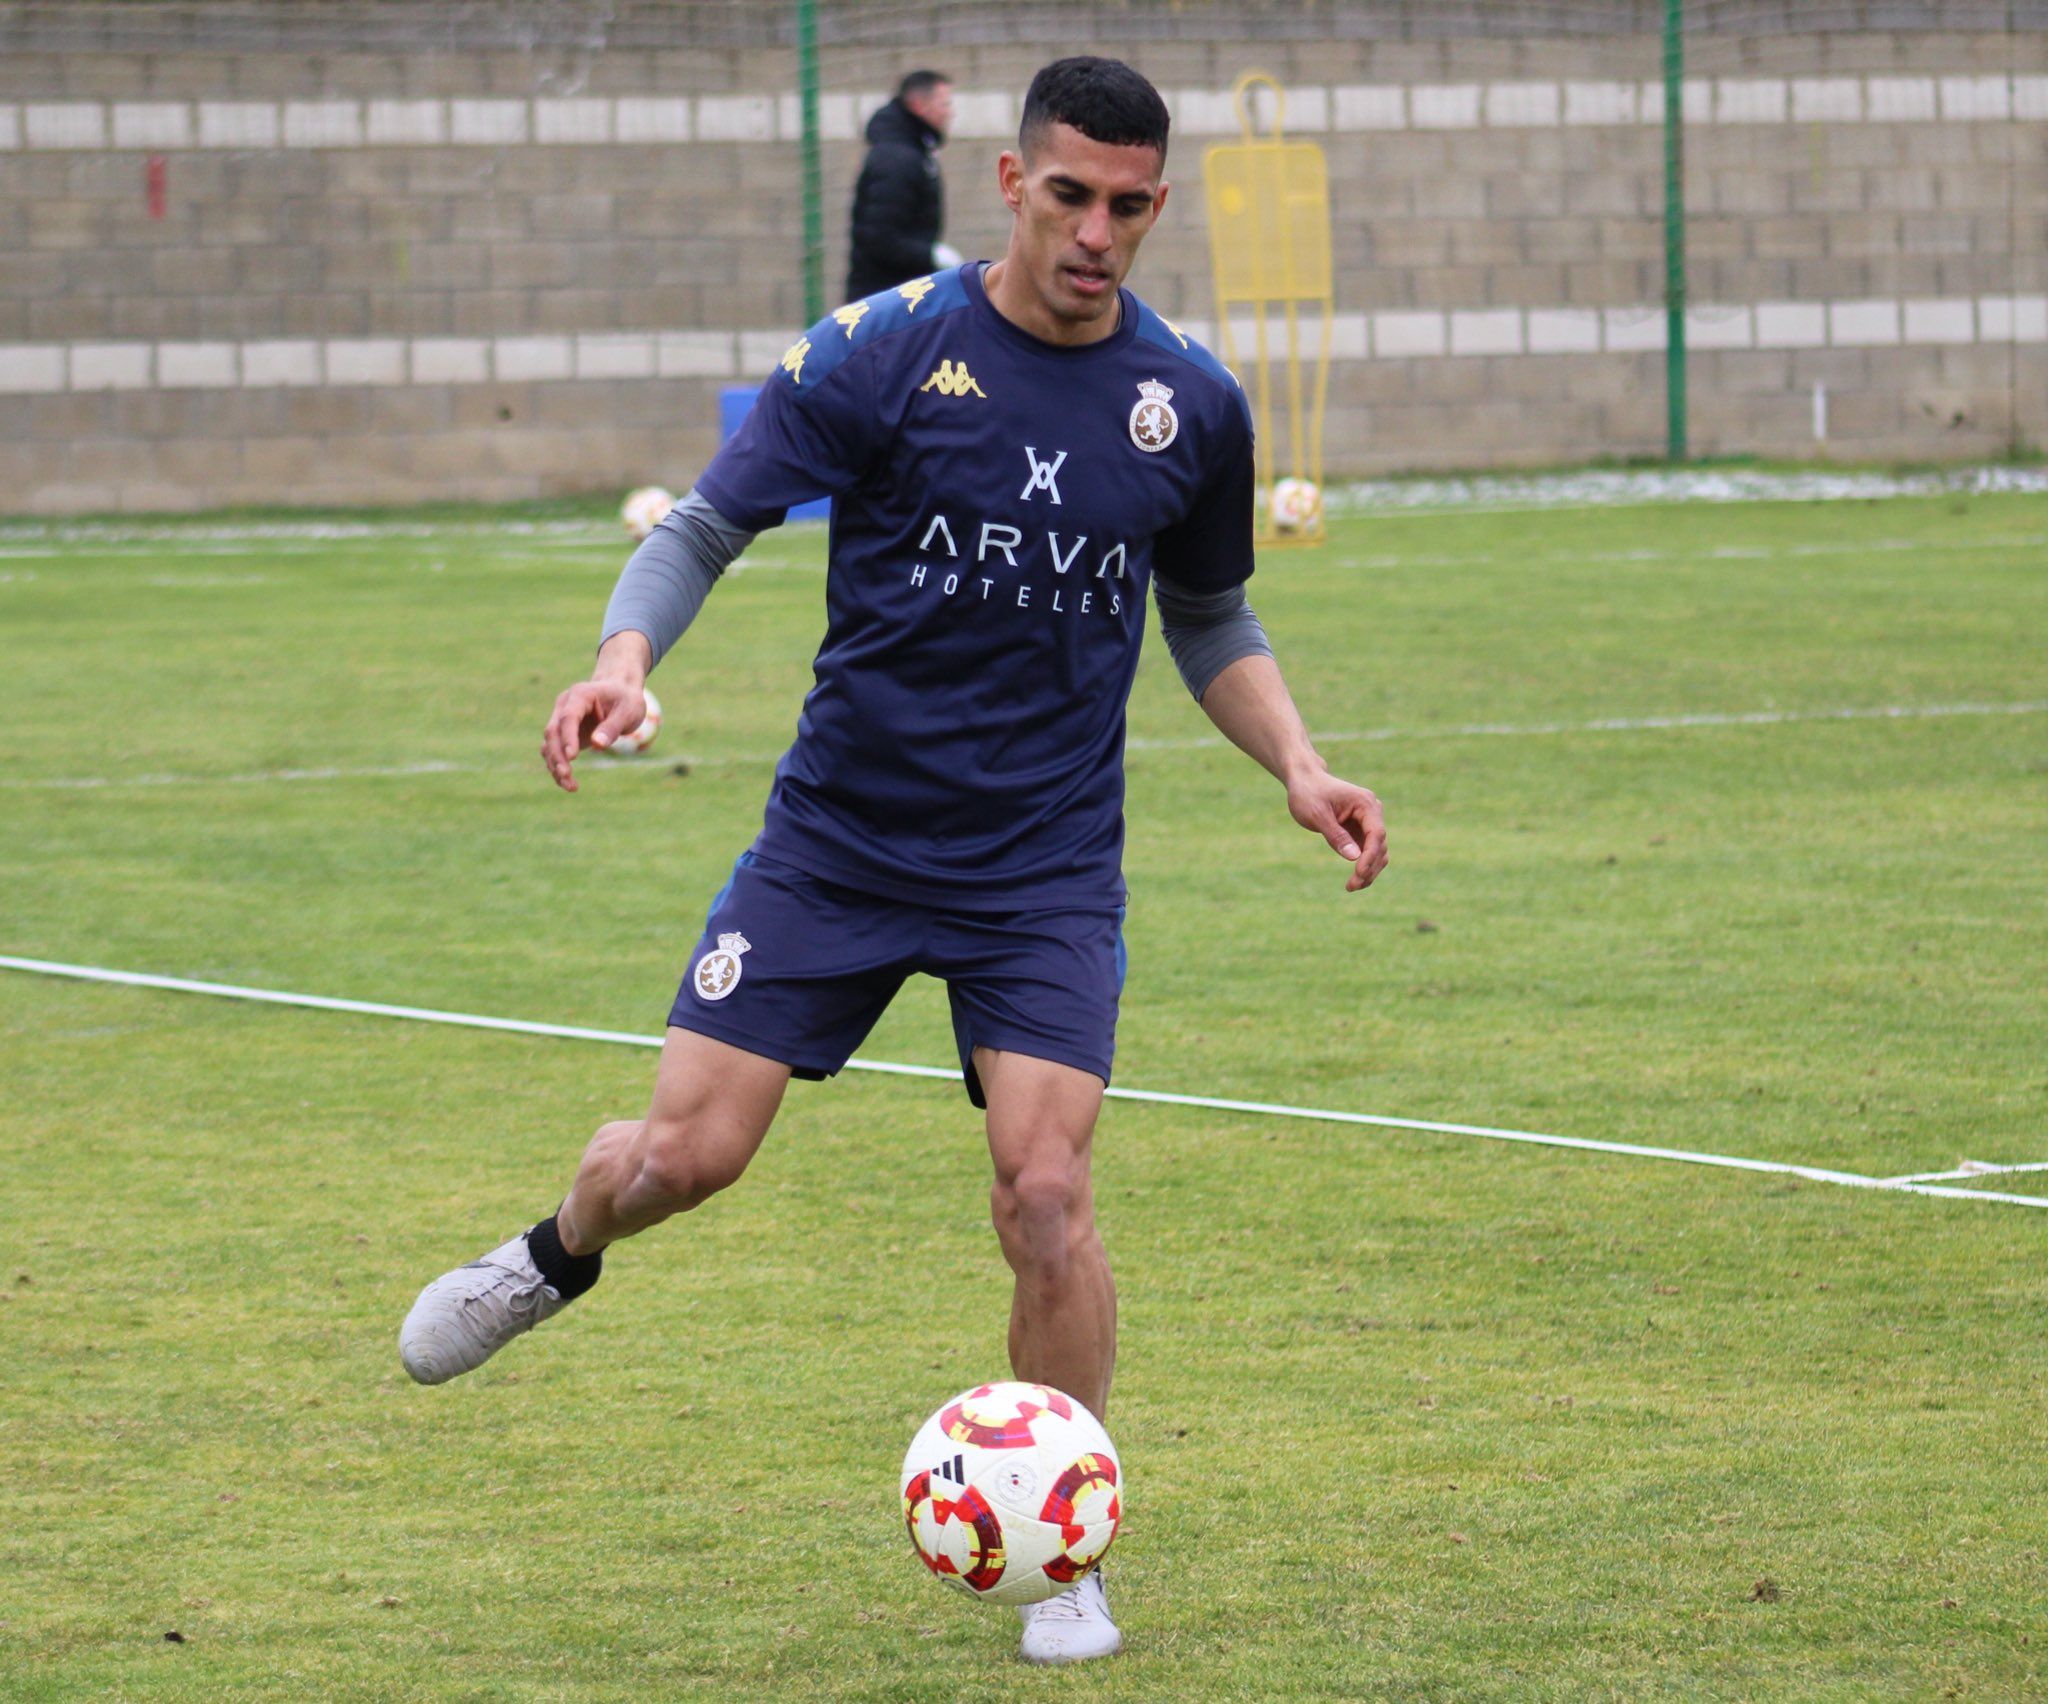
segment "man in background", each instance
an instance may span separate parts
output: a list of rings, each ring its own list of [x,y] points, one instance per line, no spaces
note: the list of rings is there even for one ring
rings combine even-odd
[[[961,256],[938,242],[943,228],[943,186],[935,155],[950,130],[953,113],[952,84],[942,73],[924,68],[905,75],[894,98],[872,114],[865,131],[870,147],[856,186],[851,217],[851,249],[846,297],[851,302],[959,262]]]

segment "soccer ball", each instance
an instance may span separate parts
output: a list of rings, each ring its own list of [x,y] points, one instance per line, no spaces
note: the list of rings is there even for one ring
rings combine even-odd
[[[916,1554],[939,1579],[978,1601],[1017,1605],[1041,1601],[1066,1591],[1099,1564],[1117,1533],[1121,1515],[1121,1471],[1115,1449],[1102,1426],[1079,1402],[1045,1385],[1000,1381],[965,1391],[940,1408],[917,1433],[904,1460],[901,1479],[904,1517]]]
[[[1307,531],[1313,528],[1321,514],[1322,500],[1320,490],[1313,481],[1288,477],[1275,482],[1271,492],[1269,512],[1274,531],[1285,534]]]
[[[646,539],[674,506],[677,499],[669,492],[658,486],[649,486],[631,491],[623,501],[620,513],[623,527],[635,541]]]
[[[633,755],[645,752],[654,741],[662,724],[663,717],[659,702],[650,690],[644,693],[645,713],[642,722],[633,731],[618,736],[607,750],[611,755]]]

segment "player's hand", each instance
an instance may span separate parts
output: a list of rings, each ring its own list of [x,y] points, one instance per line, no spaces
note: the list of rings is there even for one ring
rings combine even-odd
[[[578,789],[572,770],[573,761],[584,748],[606,749],[620,736],[638,727],[645,716],[644,688],[631,680],[599,678],[577,683],[560,694],[543,732],[540,755],[557,786],[572,793]]]
[[[1345,886],[1349,892],[1369,886],[1388,864],[1387,838],[1380,801],[1373,792],[1324,772],[1306,776],[1288,788],[1289,811],[1301,826],[1322,836],[1334,850],[1354,864]]]

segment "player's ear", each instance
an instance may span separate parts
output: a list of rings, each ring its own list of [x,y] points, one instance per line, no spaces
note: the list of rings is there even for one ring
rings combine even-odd
[[[1163,213],[1170,189],[1170,183],[1162,179],[1155,194],[1152,212],[1155,221]]]
[[[997,168],[999,189],[1006,204],[1014,214],[1021,210],[1025,170],[1023,160],[1015,151],[1006,149],[998,157]]]

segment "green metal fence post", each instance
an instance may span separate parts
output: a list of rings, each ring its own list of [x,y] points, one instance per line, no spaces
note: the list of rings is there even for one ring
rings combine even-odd
[[[1667,458],[1676,462],[1687,458],[1687,399],[1685,223],[1683,173],[1683,54],[1682,31],[1683,0],[1666,0],[1664,27],[1664,167],[1667,340]]]
[[[825,313],[822,165],[820,137],[816,0],[796,0],[802,143],[803,204],[803,266],[806,324],[816,323]]]

